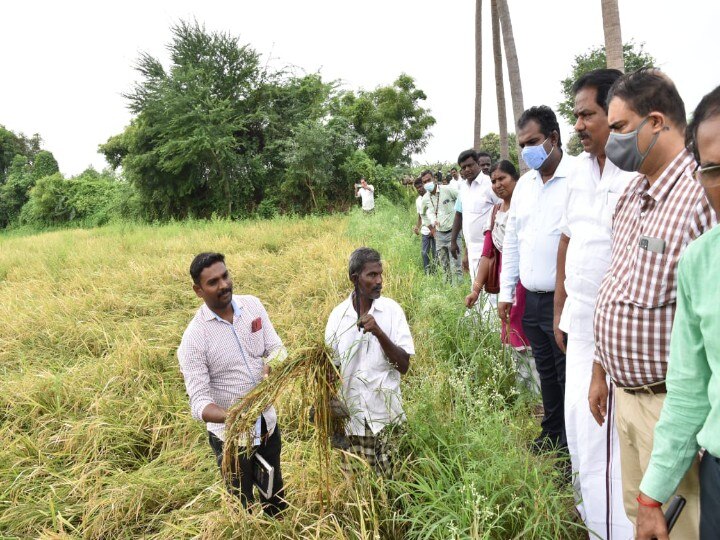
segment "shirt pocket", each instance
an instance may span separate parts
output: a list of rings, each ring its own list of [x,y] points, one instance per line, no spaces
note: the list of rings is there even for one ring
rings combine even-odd
[[[668,252],[667,246],[664,253],[657,253],[635,246],[636,253],[635,270],[630,276],[632,282],[628,290],[631,303],[643,308],[655,308],[663,306],[675,301],[674,270],[673,259]]]
[[[265,344],[264,335],[262,329],[255,332],[250,332],[246,341],[248,349],[249,354],[253,357],[257,358],[262,357],[265,349]]]

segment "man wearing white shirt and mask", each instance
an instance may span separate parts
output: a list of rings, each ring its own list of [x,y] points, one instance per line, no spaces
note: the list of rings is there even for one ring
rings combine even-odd
[[[540,379],[544,414],[541,424],[542,432],[533,445],[534,450],[564,449],[566,445],[564,419],[565,355],[555,342],[553,330],[553,296],[556,278],[556,261],[561,221],[565,206],[568,178],[576,163],[576,158],[562,153],[559,126],[554,112],[546,105],[525,110],[518,121],[518,141],[522,151],[522,158],[531,169],[520,178],[514,191],[507,222],[503,248],[503,263],[498,308],[498,312],[502,321],[508,322],[518,278],[527,290],[523,327],[532,349]]]
[[[606,101],[609,89],[623,73],[614,69],[598,69],[582,76],[574,83],[575,104],[573,112],[577,121],[575,127],[585,151],[578,159],[578,163],[567,186],[568,196],[561,227],[562,233],[558,249],[554,317],[554,329],[557,346],[564,351],[567,334],[566,367],[565,420],[568,448],[571,456],[578,511],[587,527],[598,537],[606,540],[631,538],[633,534],[633,528],[624,511],[618,438],[614,418],[614,400],[608,400],[608,421],[601,426],[594,422],[587,401],[595,352],[593,319],[598,290],[610,263],[612,246],[612,218],[619,197],[636,174],[621,171],[605,156],[605,146],[609,136]]]
[[[389,440],[394,426],[405,420],[400,389],[401,375],[407,373],[414,350],[413,339],[403,310],[395,301],[382,296],[383,268],[380,254],[374,249],[360,247],[351,254],[349,262],[349,277],[355,288],[349,297],[333,309],[326,326],[325,342],[333,350],[333,360],[339,371],[342,383],[339,396],[349,412],[346,430],[350,444],[349,451],[363,457],[378,474],[388,475],[391,471],[392,444]]]
[[[462,152],[458,158],[461,174],[465,181],[461,182],[457,203],[451,238],[450,255],[455,258],[461,256],[457,241],[461,228],[465,243],[470,275],[473,283],[482,254],[485,233],[493,206],[501,201],[492,190],[491,178],[482,172],[480,162],[483,158],[473,149]]]

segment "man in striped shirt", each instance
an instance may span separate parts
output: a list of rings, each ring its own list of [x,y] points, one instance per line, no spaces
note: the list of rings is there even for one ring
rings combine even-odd
[[[695,162],[683,143],[686,120],[684,104],[671,80],[656,69],[644,69],[620,78],[611,88],[608,98],[608,121],[611,132],[606,147],[606,157],[621,169],[640,173],[629,185],[618,201],[613,222],[613,243],[610,267],[601,284],[594,319],[596,355],[588,398],[591,412],[598,423],[602,425],[607,414],[609,400],[616,399],[616,423],[619,437],[624,504],[628,517],[635,524],[640,481],[648,465],[653,443],[653,431],[665,398],[665,384],[671,331],[676,301],[676,276],[679,257],[687,245],[714,225],[714,215],[699,184],[691,177]],[[677,491],[687,499],[687,505],[674,530],[678,538],[697,538],[699,523],[697,462],[685,477]],[[609,393],[605,377],[607,372],[618,391]]]
[[[177,354],[189,397],[192,416],[207,423],[209,442],[216,456],[218,466],[222,464],[223,447],[225,439],[225,424],[228,409],[239,400],[245,397],[270,371],[267,361],[287,354],[259,298],[248,295],[233,295],[233,283],[221,253],[201,253],[193,259],[190,269],[195,294],[204,301],[185,331]],[[261,456],[274,468],[273,493],[270,498],[260,497],[264,512],[271,516],[286,508],[280,464],[281,441],[275,408],[270,405],[257,420],[254,452]],[[244,507],[253,502],[253,461],[241,446],[238,452],[240,475],[233,475],[228,486],[230,492],[240,497]]]

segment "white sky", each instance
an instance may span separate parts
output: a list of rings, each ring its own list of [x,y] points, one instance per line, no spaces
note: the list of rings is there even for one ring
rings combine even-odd
[[[126,0],[122,2],[30,1],[5,3],[0,11],[0,49],[3,53],[0,83],[0,124],[15,132],[40,133],[47,149],[53,152],[64,175],[75,175],[91,165],[100,170],[107,165],[96,147],[129,124],[130,116],[121,93],[130,90],[138,74],[131,68],[142,51],[167,61],[166,45],[170,40],[170,26],[182,19],[196,19],[210,30],[230,31],[266,57],[271,54],[275,66],[295,65],[310,73],[320,70],[325,80],[340,79],[349,87],[369,89],[392,82],[402,71],[414,77],[429,98],[425,103],[437,120],[428,147],[418,161],[453,161],[460,151],[472,145],[474,98],[474,2],[470,0],[366,0],[360,3],[337,0],[191,1]],[[623,40],[641,42],[676,83],[690,113],[701,97],[720,83],[720,3],[716,0],[619,0]],[[574,56],[603,43],[600,0],[509,1],[523,85],[525,106],[544,104],[554,107],[561,99],[560,81],[568,75]],[[497,130],[497,122],[489,10],[490,0],[484,0],[483,133]],[[571,131],[564,125],[564,140]],[[510,110],[509,89],[506,84],[507,102]]]

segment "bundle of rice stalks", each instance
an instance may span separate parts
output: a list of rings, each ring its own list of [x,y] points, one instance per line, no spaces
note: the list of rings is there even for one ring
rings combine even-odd
[[[226,422],[226,432],[222,464],[222,472],[226,481],[230,482],[234,474],[240,474],[239,459],[239,452],[245,452],[248,457],[252,454],[256,422],[261,413],[277,400],[293,384],[300,380],[302,391],[302,411],[314,410],[312,421],[315,427],[315,438],[321,478],[318,497],[321,505],[329,498],[331,450],[328,437],[333,433],[344,430],[344,421],[331,414],[331,402],[337,395],[337,373],[328,349],[324,343],[316,342],[307,347],[297,349],[265,379],[229,410]],[[302,423],[309,417],[304,413]]]

